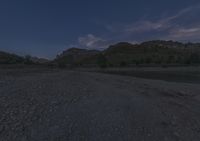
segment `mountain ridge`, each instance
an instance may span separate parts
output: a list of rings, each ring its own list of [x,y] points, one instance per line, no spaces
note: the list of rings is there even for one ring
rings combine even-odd
[[[91,50],[83,49],[76,49],[77,52],[72,52],[73,48],[68,49],[62,54],[60,58],[59,57],[55,59],[57,63],[61,62],[58,60],[60,60],[64,61],[61,63],[81,65],[83,64],[87,65],[92,63],[94,64],[98,64],[99,60],[103,60],[107,67],[108,66],[116,66],[136,64],[189,64],[193,64],[200,63],[200,44],[198,43],[184,43],[173,41],[156,40],[152,40],[152,41],[143,42],[139,44],[133,44],[126,42],[122,42],[112,45],[111,45],[106,49],[102,51],[96,51],[94,54]],[[94,61],[89,63],[83,60],[87,58],[89,58]],[[78,61],[77,61],[73,58],[83,58]]]
[[[57,55],[55,59],[51,60],[40,58],[28,56],[24,57],[18,55],[0,51],[0,64],[13,64],[22,63],[20,64],[29,63],[43,64],[46,63],[52,63],[56,65],[63,65],[63,66],[67,65],[82,66],[86,65],[97,66],[100,64],[104,66],[128,66],[134,64],[136,65],[141,64],[200,64],[200,43],[183,43],[175,41],[154,40],[150,41],[143,42],[139,44],[133,44],[126,42],[120,42],[109,46],[105,49],[101,51],[97,50],[92,50],[80,48],[70,48]]]

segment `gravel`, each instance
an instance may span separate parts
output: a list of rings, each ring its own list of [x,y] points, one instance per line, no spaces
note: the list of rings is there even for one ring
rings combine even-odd
[[[167,82],[159,80],[149,80],[125,76],[121,76],[88,72],[61,70],[46,71],[40,70],[35,71],[31,70],[0,70],[0,141],[85,141],[162,141],[200,141],[200,84],[179,83],[171,82]]]

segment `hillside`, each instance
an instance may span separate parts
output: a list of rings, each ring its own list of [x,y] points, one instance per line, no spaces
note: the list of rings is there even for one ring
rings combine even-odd
[[[116,67],[120,66],[122,67],[136,65],[145,64],[149,64],[153,65],[157,64],[159,65],[174,64],[200,64],[200,43],[183,43],[171,41],[166,41],[156,40],[154,41],[150,41],[139,44],[133,44],[125,42],[121,42],[110,46],[106,49],[102,51],[95,50],[91,50],[75,48],[71,48],[64,51],[55,58],[51,63],[64,67],[68,65],[71,66],[95,66],[106,67],[110,66]],[[22,57],[17,55],[4,52],[0,52],[0,64],[48,64],[49,60],[41,58],[34,57],[28,56]]]
[[[101,52],[96,50],[91,50],[75,48],[71,48],[67,50],[62,52],[60,55],[59,54],[55,60],[56,63],[63,64],[74,64],[78,65],[85,64],[93,64],[97,63],[94,61],[96,60],[98,55]]]
[[[1,51],[0,52],[0,64],[44,64],[49,62],[49,60],[43,58],[33,57],[29,55],[28,55],[24,57],[18,55],[5,52]]]
[[[14,64],[23,63],[24,62],[24,58],[17,55],[4,52],[0,51],[0,64]]]
[[[69,64],[79,64],[86,65],[90,64],[97,65],[100,63],[109,66],[126,66],[136,64],[136,65],[141,64],[196,64],[200,63],[200,44],[196,43],[181,43],[172,41],[168,41],[154,40],[156,41],[152,41],[144,42],[140,44],[132,44],[125,42],[118,43],[114,45],[109,46],[108,48],[103,51],[86,50],[82,49],[72,48],[68,50],[63,52],[62,54],[57,57],[55,61],[58,63]]]

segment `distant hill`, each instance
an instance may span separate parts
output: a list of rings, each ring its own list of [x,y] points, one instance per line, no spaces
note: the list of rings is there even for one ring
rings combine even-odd
[[[106,64],[106,66],[126,66],[136,64],[134,65],[143,64],[199,64],[200,62],[200,44],[196,43],[183,43],[171,41],[154,40],[156,41],[152,41],[144,42],[140,44],[133,44],[125,42],[118,43],[110,46],[106,49],[104,51],[90,50],[74,48],[69,49],[65,51],[61,54],[56,57],[55,62],[59,63],[68,64],[76,64],[87,65],[91,64],[96,65],[103,61],[103,64]]]
[[[55,60],[55,62],[56,62],[60,64],[71,64],[71,65],[73,64],[77,65],[88,64],[93,64],[97,63],[95,61],[97,57],[100,52],[100,51],[95,50],[91,50],[75,48],[71,48],[67,50],[62,52],[60,55],[59,54]]]
[[[49,62],[49,60],[41,58],[35,57],[30,56],[28,55],[24,57],[18,55],[5,52],[1,51],[0,52],[0,64],[44,64]]]
[[[163,65],[168,64],[200,64],[200,43],[183,43],[171,41],[154,40],[156,41],[150,41],[139,44],[133,44],[126,42],[121,42],[110,46],[106,49],[102,51],[95,50],[91,50],[75,48],[71,48],[64,51],[60,54],[52,61],[46,59],[28,56],[22,57],[15,54],[8,53],[0,51],[0,64],[50,64],[62,66],[99,66],[103,67],[112,66],[116,67],[120,66],[122,67],[135,65],[146,64],[159,64]]]
[[[45,64],[49,62],[49,60],[44,58],[32,57],[30,57],[30,61],[36,64]]]
[[[4,52],[0,51],[0,64],[16,64],[23,63],[24,62],[24,58],[17,55]]]

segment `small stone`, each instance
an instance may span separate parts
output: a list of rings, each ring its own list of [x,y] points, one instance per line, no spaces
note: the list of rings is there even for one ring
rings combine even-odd
[[[152,135],[149,133],[146,135],[149,137]]]
[[[0,125],[0,132],[1,134],[4,130],[4,126],[2,125]]]

